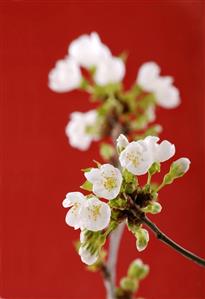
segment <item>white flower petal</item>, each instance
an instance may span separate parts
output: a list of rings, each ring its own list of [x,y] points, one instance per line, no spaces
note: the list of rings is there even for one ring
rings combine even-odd
[[[75,203],[72,208],[71,207],[69,211],[68,211],[66,215],[66,219],[65,220],[68,225],[75,228],[76,229],[80,228],[82,224],[81,219],[81,215],[80,213],[81,209],[81,205],[79,203]]]
[[[129,143],[129,142],[126,136],[122,134],[120,134],[116,141],[117,145],[117,147],[119,150],[120,151],[121,151],[126,148],[126,147]]]
[[[85,248],[82,246],[79,249],[79,254],[81,258],[82,262],[88,265],[92,265],[93,264],[97,261],[98,257],[98,255],[97,254],[93,254],[93,255]]]
[[[64,60],[60,60],[56,62],[55,68],[52,69],[49,74],[49,81],[48,86],[49,84],[50,89],[56,92],[67,92],[77,88],[80,86],[81,80],[82,78],[80,69],[76,63],[76,62],[69,58],[65,58]]]
[[[113,57],[110,56],[109,58],[100,61],[100,62],[97,67],[94,79],[95,79],[95,82],[99,85],[105,85],[111,83],[116,83],[122,81],[123,77],[124,79],[125,71],[125,65],[121,58]]]
[[[87,180],[93,184],[94,183],[97,181],[97,182],[101,182],[102,180],[101,173],[99,169],[97,168],[93,168],[89,171],[84,173],[85,176]]]
[[[122,182],[122,176],[120,170],[109,164],[105,164],[100,167],[101,168],[95,169],[93,169],[89,172],[85,172],[85,176],[89,182],[90,181],[93,185],[93,193],[98,196],[109,200],[117,197],[118,193],[119,194]]]
[[[81,212],[81,217],[83,225],[87,230],[93,231],[97,231],[102,230],[108,226],[110,221],[111,211],[110,207],[105,203],[101,201],[96,197],[92,197],[87,199],[86,203],[83,208]]]
[[[139,84],[145,91],[154,93],[156,100],[157,104],[161,106],[162,107],[169,109],[177,107],[180,103],[180,98],[179,91],[173,84],[173,78],[169,76],[160,76],[160,69],[158,65],[153,62],[149,62],[144,64],[140,67],[137,79],[137,84]]]
[[[120,153],[119,160],[121,164],[121,166],[125,168],[133,174],[136,175],[142,175],[146,173],[153,162],[153,159],[151,154],[148,150],[147,144],[141,140],[136,142],[132,142]]]
[[[102,59],[105,59],[111,55],[111,53],[108,47],[102,43],[98,34],[94,32],[93,32],[89,35],[85,34],[80,36],[71,43],[69,47],[68,51],[71,57],[73,57],[77,63],[86,68],[90,68],[97,65],[101,62]]]
[[[62,202],[63,207],[67,208],[75,204],[76,203],[83,203],[84,199],[85,201],[85,196],[80,192],[71,192],[66,194],[66,198],[64,199],[63,204]]]
[[[81,150],[87,150],[93,140],[97,140],[98,137],[94,134],[88,133],[87,128],[89,127],[93,127],[96,125],[97,119],[97,114],[96,110],[92,110],[85,113],[77,112],[72,113],[71,115],[71,119],[68,123],[66,127],[65,132],[68,138],[71,145],[72,146]]]
[[[170,143],[169,141],[165,140],[161,142],[158,146],[156,152],[156,162],[162,162],[166,161],[172,157],[173,156],[174,156],[176,150],[175,149],[175,145]]]
[[[155,81],[156,79],[159,75],[160,71],[160,67],[154,62],[146,62],[148,63],[144,63],[140,68],[138,73],[137,82],[145,91],[152,92],[154,91]]]

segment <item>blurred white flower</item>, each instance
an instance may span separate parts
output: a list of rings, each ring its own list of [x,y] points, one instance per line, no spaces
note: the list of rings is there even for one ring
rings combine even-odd
[[[81,66],[86,68],[90,68],[99,64],[101,60],[106,58],[111,55],[111,53],[108,47],[102,43],[99,36],[96,32],[93,32],[89,35],[85,34],[80,36],[72,42],[71,43],[68,50],[70,56]]]
[[[177,107],[180,103],[180,97],[179,90],[174,86],[173,85],[173,78],[169,76],[160,76],[160,67],[154,62],[147,62],[142,65],[139,70],[137,78],[137,84],[142,87],[143,90],[154,93],[157,103],[161,106],[169,109]]]
[[[120,170],[109,164],[105,164],[98,168],[92,168],[91,171],[87,172],[84,174],[87,180],[93,184],[93,193],[100,197],[110,200],[116,198],[120,191],[121,186],[122,182],[122,176]]]
[[[70,145],[81,150],[87,150],[93,140],[98,140],[98,138],[95,133],[91,133],[89,129],[91,129],[95,127],[97,119],[97,114],[96,110],[91,110],[89,111],[84,113],[80,112],[73,112],[71,115],[71,119],[68,123],[65,129],[65,132],[69,140]]]
[[[98,255],[96,254],[91,254],[91,252],[89,250],[82,246],[80,246],[79,250],[79,254],[81,258],[82,262],[88,265],[92,265],[93,264],[97,261],[98,257]]]
[[[109,205],[101,201],[100,201],[97,197],[93,196],[88,198],[85,202],[81,211],[81,217],[84,229],[85,228],[91,231],[97,231],[102,230],[108,226],[110,221],[111,211]],[[83,239],[83,235],[82,234],[81,239]]]
[[[48,76],[49,80],[48,84],[50,89],[56,92],[66,92],[70,91],[79,87],[82,79],[81,72],[79,67],[74,60],[71,59],[67,57],[67,58],[57,61],[55,66],[50,72]]]
[[[115,83],[119,82],[124,78],[125,72],[125,65],[121,58],[114,57],[110,56],[105,59],[100,60],[97,66],[94,78],[95,82],[99,85],[105,85],[111,83]]]
[[[148,107],[146,111],[146,117],[147,115],[148,122],[154,122],[156,120],[156,116],[155,107],[156,106],[152,105]]]
[[[156,80],[159,76],[160,71],[160,67],[154,62],[146,62],[148,63],[144,63],[139,69],[137,79],[137,84],[139,84],[145,91],[149,92],[153,92],[155,88],[154,89],[156,81]]]
[[[117,145],[117,148],[120,153],[123,149],[127,148],[126,147],[129,143],[129,142],[126,136],[122,134],[120,134],[116,141]]]
[[[146,173],[152,164],[153,162],[152,156],[150,153],[149,147],[147,145],[143,140],[139,140],[141,141],[136,141],[129,143],[124,150],[120,153],[119,160],[121,164],[122,167],[127,169],[130,172],[135,175],[142,175]]]
[[[78,192],[71,192],[67,194],[66,197],[63,202],[63,206],[66,208],[71,207],[67,213],[66,216],[66,223],[70,226],[75,228],[73,229],[77,229],[81,227],[82,225],[81,209],[86,200],[85,196],[82,193]]]

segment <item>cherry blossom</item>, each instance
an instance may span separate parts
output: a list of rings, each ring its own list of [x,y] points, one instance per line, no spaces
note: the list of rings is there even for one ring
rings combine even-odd
[[[85,176],[87,180],[93,184],[93,193],[100,197],[110,200],[116,198],[120,191],[121,186],[122,182],[122,176],[120,170],[109,164],[105,164],[98,168],[92,168],[91,171],[85,173]]]
[[[69,139],[69,141],[70,145],[81,150],[87,150],[93,140],[98,140],[98,138],[95,134],[90,132],[89,129],[90,128],[94,127],[96,124],[97,118],[97,114],[96,110],[91,110],[89,111],[84,113],[80,112],[73,112],[71,115],[71,119],[68,123],[65,130],[66,134]]]
[[[49,80],[48,84],[50,89],[56,92],[63,93],[61,92],[66,92],[70,91],[79,87],[82,79],[81,72],[79,67],[73,59],[67,57],[67,58],[60,60],[57,61],[55,67],[50,71],[49,76]]]

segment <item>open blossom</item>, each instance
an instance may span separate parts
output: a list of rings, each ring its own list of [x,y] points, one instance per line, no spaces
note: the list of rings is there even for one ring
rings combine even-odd
[[[87,249],[81,245],[79,249],[79,254],[81,258],[82,262],[88,265],[92,265],[93,264],[97,261],[98,257],[98,255],[96,254],[91,254],[91,252]]]
[[[132,142],[128,144],[124,150],[120,153],[119,160],[121,164],[122,167],[127,169],[130,172],[135,175],[142,175],[146,173],[152,164],[153,163],[152,156],[147,145],[144,141],[140,140],[141,141]]]
[[[173,85],[173,78],[169,76],[160,76],[160,67],[154,62],[147,62],[142,65],[139,70],[137,80],[137,84],[139,84],[145,91],[154,93],[157,103],[161,106],[168,109],[177,107],[180,103],[180,99],[179,90],[174,86]]]
[[[70,56],[81,66],[86,68],[90,68],[99,64],[102,59],[104,59],[103,60],[111,55],[109,48],[101,42],[99,35],[95,32],[93,32],[89,35],[85,34],[80,36],[72,42],[71,43],[68,50]]]
[[[162,162],[166,161],[172,157],[175,153],[175,146],[166,140],[162,141],[159,145],[158,141],[161,140],[155,136],[147,136],[144,140],[134,141],[128,144],[125,148],[120,154],[119,159],[122,167],[126,168],[127,170],[136,175],[142,175],[146,173],[154,162]],[[121,138],[122,140],[122,135]]]
[[[71,192],[66,195],[66,197],[63,202],[63,206],[66,208],[70,208],[66,216],[66,223],[70,226],[74,227],[76,229],[81,228],[82,230],[85,229],[92,231],[97,231],[102,230],[107,227],[110,221],[111,211],[110,206],[105,203],[101,201],[96,197],[94,196],[87,198],[80,192]],[[83,238],[83,235],[80,237]]]
[[[95,82],[99,85],[105,85],[109,83],[115,83],[119,82],[124,78],[125,72],[125,65],[121,58],[114,57],[110,56],[105,59],[102,59],[98,64],[94,78]]]
[[[98,168],[92,168],[91,171],[85,173],[85,176],[87,180],[93,184],[93,193],[100,197],[110,200],[116,198],[120,191],[121,186],[122,182],[122,176],[120,170],[109,164],[105,164]]]
[[[91,110],[85,113],[79,112],[75,112],[71,114],[71,119],[68,123],[65,130],[66,134],[69,139],[70,145],[81,150],[87,150],[93,140],[97,140],[98,138],[95,134],[90,132],[89,129],[90,128],[94,127],[96,124],[97,118],[97,114],[96,110]]]
[[[81,211],[81,216],[83,224],[83,227],[91,231],[97,231],[102,230],[107,227],[110,221],[111,211],[109,205],[101,201],[97,198],[97,197],[93,196],[86,200],[83,207]]]
[[[67,58],[57,61],[55,67],[50,71],[49,76],[49,81],[48,86],[49,84],[50,89],[56,92],[66,92],[70,91],[79,87],[81,82],[82,77],[81,76],[81,72],[79,67],[74,60],[67,57]]]

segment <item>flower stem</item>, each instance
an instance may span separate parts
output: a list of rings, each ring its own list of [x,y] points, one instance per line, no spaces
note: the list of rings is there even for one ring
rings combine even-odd
[[[147,216],[143,215],[141,215],[140,218],[144,224],[145,224],[153,231],[157,238],[175,250],[182,255],[194,262],[203,267],[205,267],[205,259],[202,258],[187,250],[175,242],[171,239],[158,228]]]

